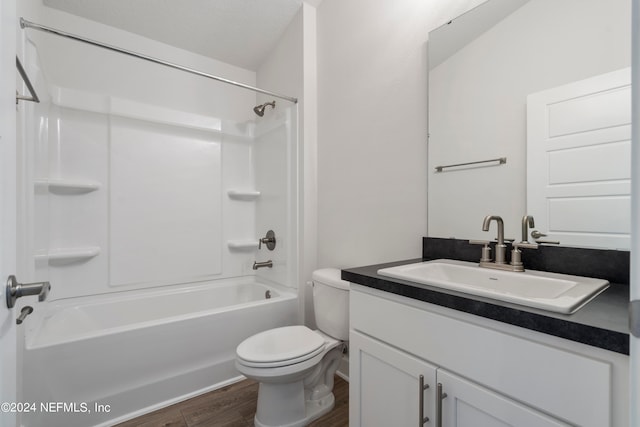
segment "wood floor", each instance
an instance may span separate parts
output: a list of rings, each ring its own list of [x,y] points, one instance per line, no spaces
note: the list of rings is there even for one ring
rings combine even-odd
[[[258,385],[255,381],[245,380],[231,385],[173,405],[117,425],[116,427],[253,427],[253,419],[255,412],[257,399]],[[348,383],[336,375],[334,388],[335,406],[332,411],[309,425],[311,427],[348,427]]]

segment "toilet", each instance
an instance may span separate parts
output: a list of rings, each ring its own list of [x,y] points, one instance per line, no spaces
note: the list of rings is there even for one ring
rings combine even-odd
[[[314,271],[312,275],[313,289],[313,302],[318,330],[312,330],[305,326],[287,326],[264,331],[248,338],[238,345],[236,352],[236,367],[245,377],[259,381],[257,408],[254,423],[256,427],[293,427],[304,426],[330,411],[334,407],[333,379],[345,349],[349,331],[349,283],[340,278],[340,270],[329,268]]]

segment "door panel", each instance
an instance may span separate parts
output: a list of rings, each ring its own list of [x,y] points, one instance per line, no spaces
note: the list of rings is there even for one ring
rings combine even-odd
[[[448,427],[520,427],[525,426],[530,427],[569,426],[569,424],[554,419],[496,393],[461,378],[442,369],[438,369],[437,376],[437,381],[443,385],[443,392],[447,395],[442,401],[442,425]]]
[[[627,68],[529,95],[527,99],[527,213],[534,216],[537,229],[547,235],[546,239],[557,240],[566,245],[628,249],[630,245],[630,202],[631,99],[630,70]]]
[[[408,354],[351,330],[350,339],[350,425],[363,427],[414,426],[419,424],[419,400],[421,394],[424,406],[424,416],[433,421],[435,416],[434,409],[435,367]],[[424,378],[424,383],[429,387],[421,393],[419,387],[421,374]]]

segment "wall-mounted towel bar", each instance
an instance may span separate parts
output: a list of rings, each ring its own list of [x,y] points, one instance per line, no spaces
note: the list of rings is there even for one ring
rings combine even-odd
[[[455,164],[440,166],[436,166],[435,168],[436,172],[442,172],[445,168],[449,168],[465,166],[488,163],[493,162],[498,162],[498,165],[504,164],[508,161],[506,157],[501,157],[499,158],[487,160],[463,163]]]
[[[20,95],[18,91],[16,91],[16,104],[18,104],[18,101],[21,100],[29,101],[39,103],[39,99],[32,84],[23,67],[18,57],[16,55],[16,63],[17,69],[29,91],[31,96]]]

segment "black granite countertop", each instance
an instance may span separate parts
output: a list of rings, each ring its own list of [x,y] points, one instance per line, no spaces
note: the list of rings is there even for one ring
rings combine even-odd
[[[627,284],[610,281],[610,287],[573,314],[561,314],[514,304],[426,285],[378,275],[377,269],[430,260],[438,257],[429,256],[421,258],[347,269],[342,269],[342,279],[354,283],[411,298],[513,325],[628,355],[629,351],[628,305],[629,301],[629,288]],[[440,258],[456,259],[452,256],[445,257]]]

